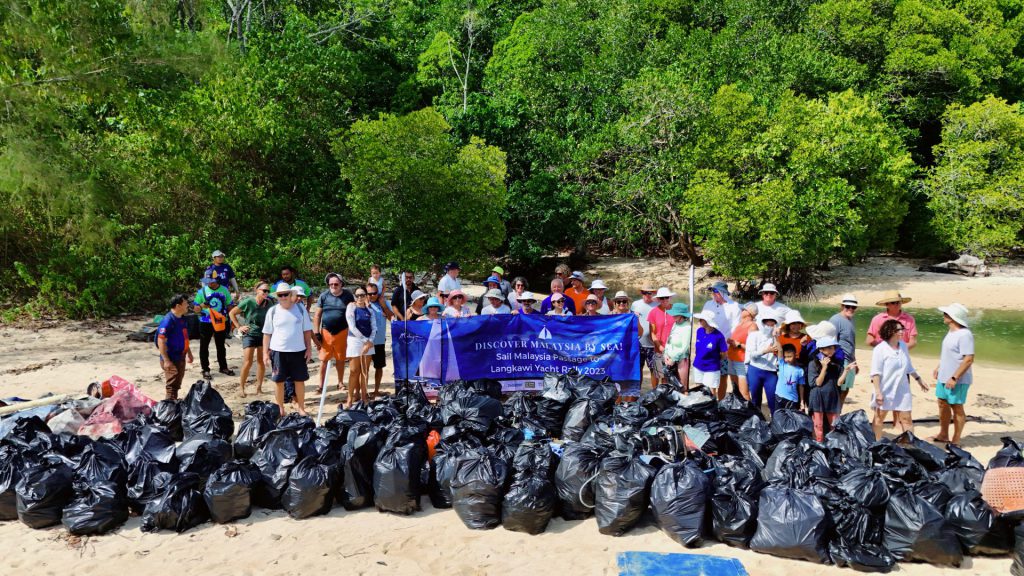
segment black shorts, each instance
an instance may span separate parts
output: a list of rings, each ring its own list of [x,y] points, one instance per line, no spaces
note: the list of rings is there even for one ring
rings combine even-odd
[[[378,345],[374,345],[373,362],[373,368],[382,368],[386,367],[386,363],[385,346],[383,343]]]
[[[270,350],[272,372],[271,377],[272,381],[279,383],[283,382],[289,378],[296,382],[305,382],[309,380],[309,374],[304,351],[294,352],[283,352]]]
[[[251,335],[247,334],[242,336],[242,345],[243,349],[252,348],[261,348],[263,344],[263,334],[259,333],[258,335]]]
[[[795,401],[790,400],[779,397],[776,397],[776,410],[786,409],[789,410],[800,410],[800,403]]]

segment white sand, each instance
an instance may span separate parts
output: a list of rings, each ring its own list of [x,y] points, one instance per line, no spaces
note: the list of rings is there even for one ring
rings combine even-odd
[[[208,524],[180,535],[171,533],[142,534],[137,517],[115,533],[88,539],[70,538],[61,526],[36,532],[17,522],[0,523],[0,554],[9,574],[112,574],[121,571],[140,574],[297,574],[332,570],[360,574],[617,574],[616,553],[624,551],[688,552],[652,526],[644,526],[618,538],[600,535],[593,520],[571,523],[554,519],[546,533],[534,537],[500,529],[483,532],[467,530],[451,510],[434,510],[424,496],[424,511],[408,518],[368,510],[351,513],[337,507],[328,516],[296,521],[281,513],[256,509],[250,519],[228,527]],[[0,328],[0,396],[38,397],[44,393],[83,393],[88,383],[116,374],[138,383],[147,394],[159,399],[164,391],[153,346],[124,340],[126,333],[140,324],[138,318],[122,322],[72,323]],[[921,277],[900,267],[873,278],[868,267],[835,271],[836,278],[857,279],[858,291],[883,290],[894,282],[924,307],[957,300],[970,307],[1024,306],[1023,278],[1006,275],[975,279],[936,275]],[[1005,424],[968,424],[964,445],[984,464],[1001,445],[999,438],[1006,435],[1024,438],[1024,420],[1017,406],[1024,406],[1021,372],[987,365],[984,358],[977,359],[969,415],[1005,421]],[[713,543],[699,550],[703,553],[740,558],[751,575],[854,574],[849,570],[775,558]],[[621,276],[650,273],[670,285],[685,287],[685,270],[663,262],[622,261],[602,262],[598,271],[617,270]],[[942,569],[928,565],[901,564],[897,570],[908,575],[967,574],[1007,574],[1010,559],[967,558],[962,570]],[[216,375],[214,382],[240,420],[244,404],[255,398],[240,399],[237,379]],[[862,373],[846,409],[867,408],[867,378]],[[915,391],[915,417],[936,416],[932,396]],[[231,340],[228,363],[237,370],[241,356],[240,340]],[[845,285],[822,284],[819,295],[840,293],[850,288]],[[936,359],[914,357],[922,373],[930,373]],[[334,414],[340,395],[330,392],[328,415]],[[199,378],[198,362],[189,370],[185,385]],[[935,434],[936,425],[918,426],[920,437]],[[308,386],[307,409],[315,412],[312,384]],[[385,382],[392,382],[390,368],[385,374]],[[271,399],[269,384],[262,398]]]

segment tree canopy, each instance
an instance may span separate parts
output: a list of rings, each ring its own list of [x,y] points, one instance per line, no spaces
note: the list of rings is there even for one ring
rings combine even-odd
[[[98,316],[154,306],[173,291],[193,289],[212,249],[225,250],[245,285],[290,263],[312,278],[332,269],[358,275],[370,262],[427,269],[447,259],[482,261],[499,255],[527,265],[557,251],[599,249],[626,255],[661,254],[711,263],[718,272],[735,279],[792,282],[832,260],[856,260],[872,250],[903,249],[934,256],[967,252],[995,259],[1021,251],[1020,100],[1024,91],[1024,4],[1010,0],[297,0],[91,0],[0,0],[0,281],[10,287],[4,309]]]

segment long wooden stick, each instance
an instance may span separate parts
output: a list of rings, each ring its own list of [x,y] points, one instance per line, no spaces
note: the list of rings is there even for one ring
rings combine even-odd
[[[74,400],[73,396],[69,395],[57,395],[29,401],[15,403],[8,406],[0,407],[0,416],[4,416],[28,409],[51,405],[60,404]]]

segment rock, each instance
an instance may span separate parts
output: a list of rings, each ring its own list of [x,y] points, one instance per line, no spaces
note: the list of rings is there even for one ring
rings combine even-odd
[[[927,266],[923,266],[918,270],[930,272],[956,274],[966,276],[989,276],[990,274],[983,260],[973,256],[964,254],[957,259],[938,264]]]

